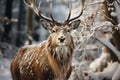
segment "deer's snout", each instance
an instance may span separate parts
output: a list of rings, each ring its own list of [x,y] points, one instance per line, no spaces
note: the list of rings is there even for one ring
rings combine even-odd
[[[63,36],[59,37],[58,39],[62,44],[65,40],[65,37]]]

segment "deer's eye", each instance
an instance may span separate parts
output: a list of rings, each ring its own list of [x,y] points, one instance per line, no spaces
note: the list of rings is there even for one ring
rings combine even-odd
[[[52,30],[52,33],[55,33],[56,31],[57,30]]]
[[[70,29],[67,29],[67,32],[70,32]]]

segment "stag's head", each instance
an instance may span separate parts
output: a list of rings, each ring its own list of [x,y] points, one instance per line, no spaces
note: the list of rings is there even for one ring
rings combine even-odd
[[[83,12],[84,0],[81,0],[82,4],[82,9],[79,15],[75,17],[70,19],[71,13],[71,8],[70,8],[68,17],[67,18],[64,22],[59,22],[54,19],[52,15],[52,6],[50,6],[50,16],[51,18],[46,17],[41,14],[40,9],[40,4],[42,3],[39,3],[38,7],[35,6],[34,3],[35,5],[35,0],[30,0],[29,4],[26,0],[24,0],[24,3],[36,13],[40,18],[41,23],[43,27],[51,33],[49,37],[49,39],[52,45],[55,45],[52,47],[61,46],[67,46],[71,44],[72,43],[73,43],[72,37],[71,35],[71,31],[75,29],[79,26],[80,22],[80,20],[78,19],[82,14]]]

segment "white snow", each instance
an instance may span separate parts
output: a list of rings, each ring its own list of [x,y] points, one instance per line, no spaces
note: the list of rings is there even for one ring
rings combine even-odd
[[[101,57],[99,57],[92,62],[89,66],[90,69],[94,72],[103,70],[106,66],[110,59],[110,54],[106,52],[102,52],[100,56]]]
[[[120,63],[119,65],[115,72],[114,73],[113,78],[112,76],[112,80],[119,80],[120,78]]]
[[[8,59],[0,59],[0,80],[13,80],[11,79],[10,66],[10,60]]]

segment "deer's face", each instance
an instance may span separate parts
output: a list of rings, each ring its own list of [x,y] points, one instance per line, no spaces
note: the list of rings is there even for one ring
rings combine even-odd
[[[57,24],[53,25],[50,23],[45,21],[41,21],[42,24],[45,29],[49,30],[50,34],[51,33],[49,38],[52,45],[57,46],[68,46],[73,43],[72,36],[71,37],[71,32],[72,30],[77,28],[79,26],[80,20],[78,20],[73,22],[69,24],[64,25],[66,24],[58,24],[60,25]]]
[[[53,43],[54,41],[54,45],[59,46],[69,46],[67,45],[71,44],[72,39],[71,35],[70,31],[71,32],[70,28],[68,26],[60,27],[55,26],[52,30],[52,32],[50,36],[51,36],[51,39]]]

